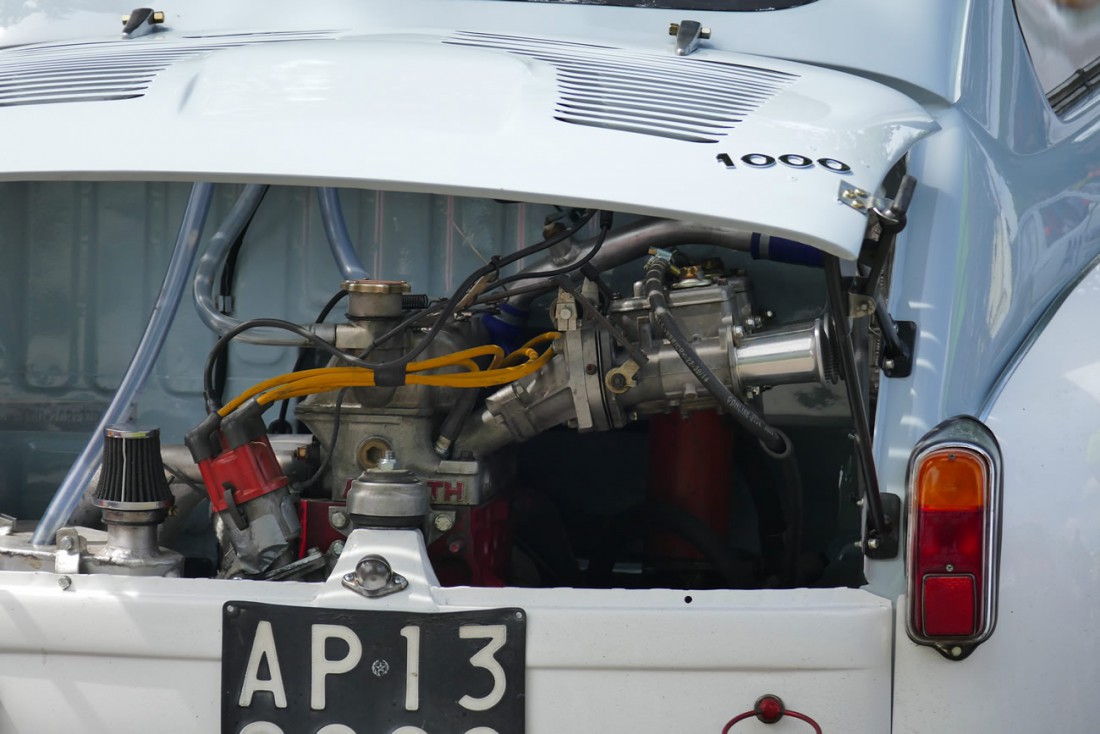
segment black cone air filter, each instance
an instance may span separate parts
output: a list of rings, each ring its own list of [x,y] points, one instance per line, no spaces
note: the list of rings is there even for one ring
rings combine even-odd
[[[170,507],[173,503],[173,497],[168,487],[160,451],[159,429],[139,429],[128,426],[116,426],[105,429],[103,462],[99,482],[93,498],[94,504],[100,507],[123,510],[148,510]]]

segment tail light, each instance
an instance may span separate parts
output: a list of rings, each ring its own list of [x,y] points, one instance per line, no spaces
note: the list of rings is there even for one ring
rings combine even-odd
[[[996,620],[998,563],[1000,532],[1001,456],[994,435],[977,420],[962,416],[940,425],[917,445],[908,469],[908,494],[910,502],[908,560],[908,634],[916,643],[934,646],[949,659],[962,659],[992,634]]]

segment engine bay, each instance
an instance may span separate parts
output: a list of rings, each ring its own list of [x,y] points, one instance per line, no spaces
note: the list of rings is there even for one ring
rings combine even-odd
[[[38,522],[9,516],[0,538],[0,568],[15,570],[306,581],[325,579],[355,528],[420,529],[442,585],[604,588],[766,588],[861,585],[865,549],[857,435],[841,373],[847,343],[863,399],[872,401],[882,355],[881,314],[853,311],[848,334],[838,334],[828,308],[826,255],[779,236],[575,207],[478,202],[496,212],[523,209],[540,238],[508,242],[486,257],[452,218],[450,222],[480,263],[461,274],[452,266],[452,231],[420,251],[447,250],[443,284],[393,277],[376,256],[369,276],[350,233],[338,190],[248,185],[236,192],[198,257],[171,262],[138,355],[160,315],[196,342],[217,338],[204,357],[201,394],[173,407],[170,433],[151,426],[148,394],[131,409],[145,378],[128,385],[136,355],[98,429],[102,469],[91,442],[60,481],[61,488]],[[291,320],[264,315],[238,319],[249,266],[264,271],[264,239],[281,226],[285,196],[313,199],[341,279],[319,313]],[[851,288],[873,282],[879,300],[887,282],[885,245],[843,280]],[[179,241],[204,230],[197,184],[184,214]],[[240,370],[239,353],[261,350],[291,369]],[[391,214],[394,229],[416,229],[417,207]],[[25,493],[27,477],[10,470],[3,494]],[[169,294],[173,274],[191,297]],[[203,328],[186,321],[191,299]],[[11,379],[6,391],[19,400],[19,384]],[[111,421],[115,402],[126,419]],[[274,297],[262,284],[260,303]]]

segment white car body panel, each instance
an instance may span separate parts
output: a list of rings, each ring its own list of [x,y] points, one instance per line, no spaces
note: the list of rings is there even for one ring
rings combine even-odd
[[[216,731],[220,725],[221,611],[227,601],[252,599],[270,604],[334,608],[436,612],[488,607],[522,607],[528,615],[527,663],[528,733],[597,731],[618,732],[719,731],[730,718],[752,708],[758,690],[776,688],[830,731],[881,732],[889,727],[891,605],[887,600],[853,589],[811,589],[763,592],[693,591],[687,604],[684,592],[673,590],[557,590],[438,588],[419,533],[359,530],[352,535],[332,576],[324,584],[123,578],[108,576],[72,576],[72,586],[62,591],[55,574],[0,573],[0,586],[8,596],[0,624],[4,669],[0,671],[1,731],[54,732],[75,728],[90,734],[123,731]],[[367,552],[383,554],[411,582],[407,593],[367,601],[342,586],[339,579]],[[119,661],[105,680],[103,665],[108,660]],[[860,706],[847,704],[853,691],[860,691]],[[72,635],[57,637],[59,627],[71,627]]]
[[[1091,322],[1100,308],[1100,263],[1094,265],[1043,325],[988,409],[987,425],[996,432],[1006,461],[999,614],[995,634],[963,665],[952,663],[911,643],[899,629],[895,665],[894,732],[1041,731],[1091,731],[1100,717],[1100,701],[1090,693],[1100,682],[1100,667],[1092,637],[1100,591],[1098,503],[1100,488],[1100,339],[1082,338],[1081,325]],[[1043,705],[1058,700],[1065,705]]]
[[[12,137],[0,141],[4,179],[29,179],[266,181],[281,184],[336,185],[573,203],[649,215],[692,218],[707,223],[764,229],[850,259],[859,251],[866,214],[842,203],[841,182],[871,193],[911,144],[936,126],[915,102],[878,84],[834,71],[722,52],[704,52],[685,58],[671,55],[662,43],[645,48],[605,49],[559,41],[465,33],[460,25],[455,31],[355,37],[321,32],[274,38],[252,35],[177,40],[168,32],[131,40],[13,49],[0,54],[0,73],[42,74],[60,64],[93,66],[116,54],[134,54],[166,66],[129,97],[83,106],[80,132],[74,136],[69,119],[42,101],[58,99],[36,86],[27,98],[8,91],[7,124],[35,130],[52,144],[45,150]],[[707,113],[692,105],[671,116],[675,128],[706,142],[693,142],[563,122],[578,102],[560,101],[567,90],[578,89],[610,124],[624,119],[621,109],[607,110],[582,74],[593,63],[621,69],[625,94],[636,105],[676,105],[675,93],[661,79],[702,75],[730,101]],[[120,156],[120,118],[131,131],[156,130],[155,153]],[[819,162],[798,168],[774,160],[790,153],[808,161],[837,160],[852,170],[837,173]],[[769,166],[755,169],[742,160],[748,153],[771,156]],[[624,124],[645,126],[647,119],[627,113]],[[582,69],[575,87],[567,71]]]

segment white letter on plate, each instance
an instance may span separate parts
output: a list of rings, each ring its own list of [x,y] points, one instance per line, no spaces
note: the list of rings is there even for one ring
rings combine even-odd
[[[483,668],[489,671],[493,678],[493,688],[485,697],[477,698],[465,694],[458,702],[463,707],[472,711],[485,711],[495,706],[503,699],[506,689],[506,678],[504,670],[494,656],[506,643],[507,629],[506,625],[465,625],[460,628],[459,635],[461,639],[486,639],[490,641],[469,660],[473,666]]]
[[[316,710],[324,710],[326,703],[326,676],[332,674],[342,674],[351,670],[359,663],[362,653],[361,642],[352,630],[342,625],[333,625],[317,624],[312,626],[311,709]],[[347,655],[340,660],[330,660],[325,657],[326,641],[331,638],[337,638],[345,641],[349,648]]]
[[[256,691],[268,691],[273,694],[275,706],[279,708],[287,708],[287,699],[274,640],[272,626],[269,621],[260,621],[257,627],[239,698],[239,707],[249,707]],[[268,680],[262,680],[258,677],[260,666],[265,656],[267,659],[270,676]]]
[[[407,663],[406,686],[405,707],[406,711],[417,711],[419,707],[419,670],[420,648],[420,627],[410,625],[402,628],[400,634],[406,638],[407,656]]]

